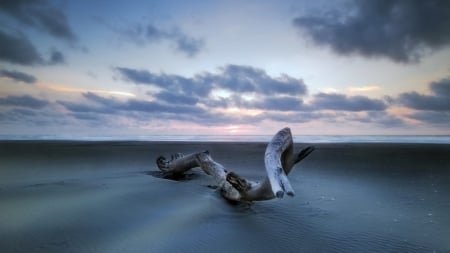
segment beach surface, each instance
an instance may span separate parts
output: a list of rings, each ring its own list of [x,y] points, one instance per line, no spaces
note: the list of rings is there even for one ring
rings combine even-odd
[[[265,143],[158,142],[28,141],[0,141],[0,252],[450,252],[450,144],[400,144],[366,143],[311,144],[317,148],[288,175],[296,194],[294,198],[288,197],[246,205],[233,205],[224,200],[217,191],[208,186],[214,183],[210,177],[195,168],[185,180],[176,181],[160,178],[155,162],[159,155],[169,156],[176,152],[188,153],[209,150],[212,157],[227,168],[249,179],[259,181],[265,176],[264,161]],[[296,144],[296,149],[304,148],[307,144]]]

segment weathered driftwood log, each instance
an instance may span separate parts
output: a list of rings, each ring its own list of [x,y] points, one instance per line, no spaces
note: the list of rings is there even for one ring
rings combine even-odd
[[[284,128],[275,135],[267,146],[265,153],[265,164],[267,175],[263,181],[258,183],[246,179],[233,172],[229,172],[220,164],[214,161],[207,151],[190,154],[185,156],[179,153],[173,155],[170,161],[160,155],[156,161],[158,168],[168,177],[177,178],[183,175],[187,171],[195,167],[199,167],[207,174],[212,176],[223,197],[229,200],[243,202],[248,202],[266,200],[283,197],[285,192],[289,196],[294,196],[294,191],[291,186],[287,176],[295,164],[299,162],[309,155],[314,149],[314,147],[307,147],[295,155],[293,149],[293,139],[289,128]]]

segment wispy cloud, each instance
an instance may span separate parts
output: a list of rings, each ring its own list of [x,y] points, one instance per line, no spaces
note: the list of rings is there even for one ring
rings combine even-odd
[[[37,80],[34,76],[18,71],[10,70],[0,69],[0,77],[3,77],[11,79],[15,81],[31,84],[35,83]]]
[[[34,108],[41,108],[48,105],[49,103],[48,101],[36,98],[32,96],[26,95],[23,95],[19,96],[12,96],[0,97],[0,106],[13,106],[17,107]]]
[[[363,96],[348,96],[343,94],[333,93],[319,93],[314,96],[312,103],[312,107],[318,109],[338,110],[349,111],[383,111],[388,107],[383,100],[377,99],[371,99],[367,97]]]
[[[125,26],[121,25],[119,26],[111,24],[100,18],[97,18],[98,21],[126,39],[140,46],[155,43],[169,43],[176,51],[184,54],[189,57],[194,57],[201,53],[205,46],[205,42],[203,39],[194,37],[189,35],[178,27],[166,28],[162,28],[150,23],[146,24],[136,24]]]

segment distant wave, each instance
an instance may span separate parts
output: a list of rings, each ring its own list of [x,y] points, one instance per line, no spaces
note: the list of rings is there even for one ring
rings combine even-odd
[[[64,140],[87,141],[170,141],[193,142],[270,142],[272,135],[144,135],[136,136],[132,135],[128,136],[90,136],[68,135],[0,135],[0,140]],[[450,135],[294,135],[294,143],[418,143],[441,144],[450,144]]]

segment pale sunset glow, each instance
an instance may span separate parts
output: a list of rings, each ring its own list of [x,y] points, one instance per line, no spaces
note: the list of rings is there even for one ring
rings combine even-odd
[[[42,1],[8,1],[0,3],[0,43],[5,50],[0,52],[0,135],[62,135],[75,132],[88,135],[117,134],[141,135],[168,134],[271,134],[273,130],[287,126],[304,134],[411,134],[423,135],[450,134],[450,51],[449,2],[436,0],[424,1],[303,1],[222,1],[218,2],[184,1],[107,1],[77,1],[46,0]]]
[[[378,90],[382,88],[378,86],[362,86],[360,87],[351,87],[350,86],[349,91],[354,92],[368,92]]]
[[[37,86],[42,86],[40,87],[45,88],[61,92],[78,93],[85,93],[89,92],[103,94],[110,95],[114,95],[130,97],[135,97],[137,96],[129,92],[111,90],[91,89],[86,89],[70,87],[60,85],[44,84],[41,85],[37,84]]]
[[[235,134],[239,132],[239,126],[238,126],[232,125],[234,126],[230,126],[226,128],[230,134]]]

